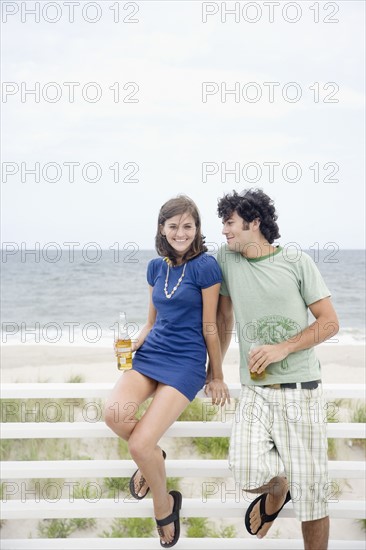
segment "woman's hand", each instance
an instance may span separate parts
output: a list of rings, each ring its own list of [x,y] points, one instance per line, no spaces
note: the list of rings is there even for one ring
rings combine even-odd
[[[221,404],[222,407],[225,403],[225,402],[230,403],[230,393],[228,388],[224,381],[220,379],[213,379],[210,381],[206,381],[204,392],[207,396],[212,396],[212,404]]]
[[[211,382],[212,378],[212,373],[210,365],[210,363],[209,362],[207,368],[206,372],[206,376],[205,385],[207,385]]]
[[[134,353],[139,348],[138,343],[138,341],[131,341],[131,353]],[[117,351],[116,342],[115,340],[113,346],[116,357],[118,353]]]

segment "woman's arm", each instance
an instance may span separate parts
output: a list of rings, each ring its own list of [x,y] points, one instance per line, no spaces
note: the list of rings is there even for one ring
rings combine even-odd
[[[209,369],[210,379],[207,384],[205,389],[206,395],[209,391],[212,396],[212,403],[221,402],[222,406],[227,399],[230,403],[229,391],[223,379],[221,350],[219,336],[216,321],[216,317],[219,294],[220,284],[216,284],[208,288],[202,289],[203,311],[203,335],[205,340],[209,358]]]
[[[155,322],[156,318],[156,310],[152,300],[152,295],[153,287],[149,285],[149,305],[147,322],[146,322],[136,340],[132,342],[132,350],[133,352],[140,348],[147,336],[151,330]]]

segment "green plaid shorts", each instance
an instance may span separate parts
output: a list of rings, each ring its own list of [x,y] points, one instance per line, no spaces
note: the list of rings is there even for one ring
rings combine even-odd
[[[326,422],[326,410],[322,393],[322,384],[314,389],[294,389],[286,388],[276,389],[258,386],[242,386],[240,397],[236,407],[230,442],[229,465],[235,480],[244,492],[260,487],[276,476],[286,476],[296,517],[301,521],[311,521],[328,516],[328,502],[335,492],[333,485],[328,479],[328,468]]]

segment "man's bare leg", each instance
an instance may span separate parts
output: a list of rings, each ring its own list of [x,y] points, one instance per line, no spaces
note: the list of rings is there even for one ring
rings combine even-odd
[[[317,520],[302,522],[302,531],[304,542],[304,550],[327,550],[328,546],[329,532],[329,518],[328,516]]]

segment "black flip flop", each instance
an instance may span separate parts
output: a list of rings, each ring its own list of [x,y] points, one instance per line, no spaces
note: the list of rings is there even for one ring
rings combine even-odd
[[[267,515],[265,512],[265,504],[267,493],[262,494],[253,501],[248,508],[245,517],[245,525],[248,532],[252,535],[256,535],[265,523],[271,522],[275,520],[280,512],[287,502],[291,501],[291,496],[288,490],[285,501],[279,510],[271,515]],[[259,527],[256,532],[252,532],[250,528],[250,515],[254,507],[260,501],[260,509],[261,523]]]
[[[145,478],[141,475],[140,481],[139,484],[138,492],[135,491],[135,488],[134,483],[135,477],[139,471],[139,469],[137,469],[134,473],[130,479],[129,483],[129,487],[131,495],[136,499],[141,500],[146,497],[146,496],[150,490],[148,486],[147,490],[143,496],[139,496],[138,493],[145,484],[146,482]],[[166,455],[166,454],[164,450],[162,450],[162,454],[165,461]]]
[[[174,524],[175,531],[173,541],[169,543],[163,543],[160,538],[160,543],[163,548],[170,548],[174,546],[178,542],[180,535],[180,523],[179,512],[181,508],[182,504],[182,494],[178,491],[171,490],[169,494],[173,496],[174,502],[173,510],[171,514],[165,518],[159,520],[155,519],[157,526],[158,532],[160,537],[164,536],[163,532],[161,528],[171,523],[175,523]]]

